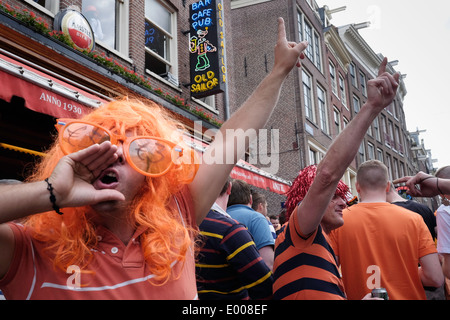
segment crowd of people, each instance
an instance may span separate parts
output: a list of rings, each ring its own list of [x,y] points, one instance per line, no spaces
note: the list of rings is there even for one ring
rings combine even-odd
[[[359,167],[357,174],[358,203],[347,208],[348,187],[340,179],[353,159],[368,128],[378,114],[392,102],[398,86],[399,75],[386,72],[387,59],[383,59],[377,78],[367,82],[367,101],[355,117],[335,140],[320,164],[302,168],[289,191],[283,216],[268,214],[265,196],[254,192],[244,181],[228,179],[235,163],[204,161],[199,164],[194,151],[184,144],[180,125],[158,105],[124,98],[104,105],[81,119],[57,119],[58,138],[26,183],[0,185],[0,288],[7,299],[338,299],[381,299],[370,294],[373,288],[386,288],[390,299],[426,299],[424,287],[442,288],[445,276],[450,277],[450,209],[443,205],[437,212],[437,250],[433,240],[433,214],[420,215],[412,211],[417,208],[398,199],[388,200],[393,187],[387,176],[387,168],[379,161],[368,161]],[[284,22],[280,17],[273,69],[241,107],[222,127],[203,157],[224,155],[224,159],[241,159],[249,145],[234,145],[235,135],[226,136],[229,129],[259,129],[264,127],[277,103],[284,80],[295,66],[300,67],[308,42],[295,43],[287,41]],[[397,180],[393,184],[406,183],[412,196],[450,196],[450,169],[444,168],[435,177],[421,173]]]

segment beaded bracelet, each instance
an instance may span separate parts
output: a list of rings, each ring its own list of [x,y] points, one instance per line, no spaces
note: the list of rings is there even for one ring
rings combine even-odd
[[[52,207],[54,211],[60,215],[64,214],[61,212],[59,207],[56,204],[56,198],[53,192],[54,188],[53,188],[51,183],[50,183],[48,178],[46,178],[45,181],[46,182],[48,186],[47,187],[47,191],[48,189],[50,193],[50,197],[49,198],[52,204]]]

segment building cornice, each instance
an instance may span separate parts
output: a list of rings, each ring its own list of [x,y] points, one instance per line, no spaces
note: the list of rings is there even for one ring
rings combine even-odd
[[[332,51],[335,57],[343,70],[346,72],[348,71],[348,67],[352,60],[352,58],[344,43],[337,32],[335,26],[331,26],[325,30],[324,33],[325,42],[330,51]]]
[[[384,58],[383,54],[376,54],[373,50],[361,36],[353,24],[344,26],[340,27],[339,26],[338,31],[341,38],[349,52],[351,52],[354,59],[364,66],[372,78],[376,78],[378,74],[378,70],[381,63]],[[400,77],[399,89],[397,90],[397,94],[402,102],[407,93],[406,87],[402,77]],[[388,64],[387,71],[393,74],[397,71],[392,66]]]

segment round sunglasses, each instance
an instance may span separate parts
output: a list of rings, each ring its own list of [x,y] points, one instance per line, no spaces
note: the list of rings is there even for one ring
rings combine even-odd
[[[55,126],[59,133],[59,140],[60,146],[64,154],[70,154],[79,151],[95,144],[101,144],[102,142],[109,141],[113,144],[117,145],[120,140],[123,144],[123,150],[124,156],[128,164],[135,170],[146,176],[155,177],[161,176],[168,172],[172,165],[182,158],[183,154],[183,148],[172,142],[158,137],[146,136],[139,136],[129,137],[117,135],[105,128],[94,123],[73,119],[57,119]]]

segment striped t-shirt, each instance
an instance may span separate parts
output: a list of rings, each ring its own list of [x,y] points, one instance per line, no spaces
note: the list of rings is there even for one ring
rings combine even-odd
[[[275,248],[274,273],[274,299],[301,300],[336,300],[346,299],[343,283],[338,269],[334,252],[328,242],[327,236],[322,231],[321,225],[311,236],[307,237],[303,236],[299,231],[297,227],[297,215],[293,213],[288,224],[284,226],[284,231],[280,233],[276,241]]]
[[[214,210],[210,211],[200,226],[201,242],[201,249],[197,259],[196,267],[198,296],[200,300],[223,299],[237,300],[242,299],[264,299],[272,297],[272,285],[273,281],[271,272],[260,256],[251,236],[245,226],[230,218]]]

